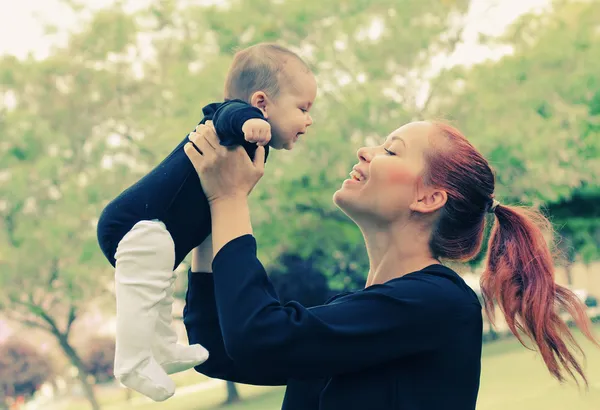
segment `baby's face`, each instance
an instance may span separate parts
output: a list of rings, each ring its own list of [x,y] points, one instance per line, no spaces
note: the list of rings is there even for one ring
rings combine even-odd
[[[274,149],[282,149],[291,150],[296,142],[302,135],[306,133],[308,127],[313,123],[309,111],[313,104],[316,97],[317,89],[316,79],[313,74],[304,70],[299,70],[293,77],[293,84],[288,84],[284,85],[278,98],[267,107],[268,120],[271,126],[272,134],[272,138],[269,145]]]

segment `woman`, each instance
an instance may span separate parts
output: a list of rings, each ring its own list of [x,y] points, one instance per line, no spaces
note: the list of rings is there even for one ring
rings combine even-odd
[[[514,334],[520,329],[534,341],[550,372],[558,379],[577,373],[585,380],[584,372],[566,345],[574,340],[555,309],[568,309],[588,338],[594,340],[582,305],[572,293],[554,283],[551,255],[537,222],[546,221],[533,211],[499,204],[494,198],[494,176],[487,162],[456,129],[443,124],[418,122],[405,125],[392,133],[381,146],[361,148],[352,175],[334,195],[333,202],[361,228],[371,263],[365,289],[338,296],[321,306],[307,309],[294,301],[282,306],[260,262],[256,259],[256,243],[252,235],[247,196],[263,173],[262,149],[258,151],[253,164],[241,150],[229,151],[220,145],[211,127],[200,128],[185,151],[199,174],[211,207],[214,257],[212,267],[199,265],[211,248],[206,242],[197,250],[190,275],[184,319],[191,343],[200,343],[210,351],[209,360],[195,369],[209,376],[243,383],[287,386],[283,409],[475,409],[479,384],[482,337],[481,307],[475,294],[456,273],[441,264],[440,259],[467,260],[479,253],[487,214],[495,214],[487,265],[481,281],[488,312],[498,301]]]

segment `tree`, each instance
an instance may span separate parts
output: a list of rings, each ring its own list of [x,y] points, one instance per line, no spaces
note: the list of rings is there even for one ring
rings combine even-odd
[[[270,156],[265,176],[250,198],[262,260],[269,264],[285,251],[304,260],[321,252],[313,268],[327,275],[329,286],[337,290],[360,283],[368,268],[361,233],[354,223],[332,205],[331,196],[354,164],[356,147],[381,141],[385,133],[410,120],[432,114],[449,112],[492,159],[498,170],[500,196],[511,200],[548,204],[572,198],[575,188],[598,186],[598,117],[600,110],[598,42],[590,34],[598,15],[596,4],[566,6],[558,15],[522,19],[504,40],[515,45],[516,56],[468,70],[443,71],[437,78],[427,74],[432,56],[451,53],[461,39],[468,0],[414,0],[404,2],[401,9],[394,0],[332,2],[291,0],[285,2],[232,0],[227,7],[190,5],[168,0],[150,2],[147,7],[129,15],[118,4],[94,13],[80,32],[71,33],[67,47],[54,49],[44,60],[0,58],[2,104],[0,108],[0,224],[0,310],[22,322],[49,331],[78,370],[92,407],[98,408],[79,352],[70,345],[70,333],[74,322],[84,313],[89,302],[104,296],[111,285],[111,270],[96,246],[95,223],[104,205],[156,164],[200,121],[202,105],[222,98],[222,85],[234,50],[259,41],[277,41],[296,50],[315,68],[321,89],[314,112],[315,124],[304,142],[289,153],[279,152]],[[422,103],[416,91],[428,81],[432,83]],[[566,67],[574,69],[572,85],[562,81]],[[549,151],[541,135],[552,135],[554,150]]]
[[[21,340],[12,339],[0,344],[0,404],[7,405],[6,400],[8,397],[15,398],[20,396],[28,398],[32,396],[40,387],[45,382],[51,379],[53,375],[53,370],[52,365],[48,358],[38,352],[28,343]]]
[[[336,252],[347,242],[357,245],[362,241],[360,232],[354,224],[333,206],[331,197],[356,161],[355,153],[357,146],[382,140],[385,134],[419,114],[423,109],[416,91],[428,80],[426,72],[432,56],[452,52],[461,38],[468,1],[407,1],[399,9],[396,1],[388,0],[369,2],[354,0],[329,3],[293,0],[279,3],[237,0],[231,8],[193,9],[185,11],[196,20],[205,21],[214,39],[213,50],[223,58],[231,56],[237,49],[259,41],[278,41],[298,51],[311,65],[318,76],[320,91],[313,115],[315,123],[307,138],[290,153],[275,153],[267,165],[267,174],[255,191],[252,208],[256,224],[255,232],[261,243],[261,255],[267,262],[274,261],[286,246],[305,255],[321,247],[329,256]],[[224,72],[217,79],[224,79]],[[249,21],[260,22],[253,25]]]
[[[600,13],[600,4],[596,2],[563,1],[555,2],[553,10],[545,14],[524,16],[511,26],[505,36],[492,42],[511,45],[515,52],[496,62],[488,62],[470,69],[459,67],[444,75],[445,88],[433,105],[432,113],[446,113],[487,156],[497,173],[496,193],[500,200],[509,203],[523,203],[543,208],[551,218],[562,238],[559,245],[568,265],[578,259],[588,262],[598,258],[599,209],[596,205],[600,196],[600,83],[598,75],[600,71],[600,48],[596,28]]]
[[[38,61],[31,58],[21,61],[5,55],[0,61],[1,94],[12,103],[0,107],[0,132],[3,137],[0,146],[0,197],[4,198],[0,207],[0,246],[0,311],[9,317],[27,325],[45,330],[55,337],[60,347],[76,368],[87,397],[95,410],[99,407],[80,355],[71,344],[70,337],[73,324],[85,311],[90,301],[105,294],[110,283],[108,264],[103,259],[96,244],[95,225],[109,186],[123,186],[122,175],[129,167],[118,164],[111,169],[102,166],[120,160],[135,151],[134,143],[120,149],[121,157],[110,157],[115,151],[106,135],[120,131],[124,140],[134,140],[130,114],[133,106],[144,100],[141,81],[136,79],[129,64],[123,61],[129,44],[133,41],[135,32],[134,19],[117,9],[98,12],[83,32],[72,34],[68,47],[54,50],[48,58]]]
[[[570,199],[548,204],[545,209],[552,216],[552,220],[560,237],[558,245],[561,252],[562,261],[566,268],[568,285],[572,285],[571,266],[574,262],[578,261],[587,265],[593,261],[600,259],[600,191],[596,188],[577,190]]]
[[[224,403],[225,405],[229,405],[240,401],[241,399],[235,383],[231,381],[226,381],[227,397]]]
[[[147,68],[168,99],[161,107],[161,121],[141,144],[165,142],[164,135],[187,132],[194,121],[198,121],[198,105],[192,102],[222,98],[222,85],[233,53],[239,48],[261,41],[276,41],[297,50],[315,69],[323,92],[317,103],[313,135],[321,137],[317,140],[308,139],[291,153],[278,153],[270,157],[266,176],[254,192],[252,208],[262,260],[271,262],[287,249],[304,257],[317,249],[322,249],[325,255],[319,263],[332,269],[324,270],[335,288],[344,287],[355,264],[332,258],[351,243],[350,249],[358,249],[362,244],[360,232],[352,222],[332,206],[331,196],[351,167],[355,146],[370,137],[381,137],[420,110],[414,91],[423,80],[416,72],[427,66],[431,55],[451,51],[460,39],[463,23],[460,18],[466,10],[469,1],[408,1],[399,9],[396,0],[369,2],[358,0],[330,3],[294,0],[283,2],[234,0],[226,7],[176,7],[173,1],[155,3],[144,13],[147,29],[153,32],[157,40],[153,43],[157,57]],[[382,28],[380,36],[367,34],[371,27]],[[233,384],[228,384],[228,393],[233,394]],[[346,271],[344,275],[332,275],[339,271]]]

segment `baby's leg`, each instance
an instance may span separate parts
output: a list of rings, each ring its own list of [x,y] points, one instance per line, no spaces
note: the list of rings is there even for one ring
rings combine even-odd
[[[115,256],[116,261],[115,284],[116,288],[117,318],[115,363],[114,374],[121,383],[139,392],[156,401],[166,400],[174,394],[175,385],[153,356],[152,348],[158,316],[159,304],[165,298],[167,289],[171,286],[175,254],[173,240],[163,224],[156,221],[140,221],[120,241]]]
[[[208,351],[202,346],[198,344],[192,345],[181,345],[177,343],[178,338],[176,333],[172,326],[172,307],[174,300],[173,296],[175,279],[177,275],[173,272],[170,281],[170,285],[166,291],[166,296],[159,302],[158,311],[158,317],[156,325],[156,333],[153,346],[153,353],[158,362],[167,373],[171,374],[187,370],[206,361],[208,357]]]

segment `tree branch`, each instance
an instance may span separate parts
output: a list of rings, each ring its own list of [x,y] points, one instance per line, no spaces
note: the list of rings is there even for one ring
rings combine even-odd
[[[53,284],[58,278],[59,274],[58,263],[58,258],[53,258],[51,262],[50,272],[48,284],[48,287],[51,288]]]
[[[45,312],[43,308],[33,303],[32,297],[33,296],[29,295],[29,302],[21,301],[17,299],[13,299],[13,303],[15,303],[25,307],[35,316],[42,318],[49,326],[49,329],[45,329],[53,333],[59,335],[61,333],[57,326],[55,321]]]
[[[442,82],[440,79],[441,74],[448,70],[443,68],[437,76],[435,80],[430,82],[431,86],[427,98],[420,109],[418,111],[418,115],[421,116],[426,112],[431,102],[439,90],[439,86]],[[463,19],[463,21],[456,33],[449,41],[449,49],[447,53],[448,56],[455,52],[456,48],[462,41],[464,32],[469,22],[467,19]],[[473,19],[479,19],[499,4],[497,1],[488,5],[485,10],[484,9],[480,15],[474,17]]]
[[[7,235],[10,243],[13,247],[18,247],[19,244],[16,238],[15,233],[16,229],[15,224],[15,216],[19,210],[20,211],[23,206],[23,201],[19,201],[14,205],[12,210],[8,212],[8,214],[4,217]]]
[[[52,329],[48,326],[47,326],[42,323],[34,321],[35,320],[28,319],[17,313],[17,311],[13,309],[6,309],[3,313],[5,317],[12,321],[17,322],[24,325],[29,327],[41,329],[48,332],[52,332]]]
[[[77,316],[77,308],[72,304],[70,305],[67,323],[65,333],[68,337],[71,327]]]
[[[440,78],[441,76],[448,69],[442,69],[433,81],[430,81],[430,89],[426,99],[421,107],[418,111],[418,115],[421,116],[427,111],[432,100],[436,96],[442,82]],[[462,36],[466,27],[466,22],[460,28],[454,37],[449,41],[450,49],[447,54],[450,55],[456,50],[456,48],[462,39]]]

